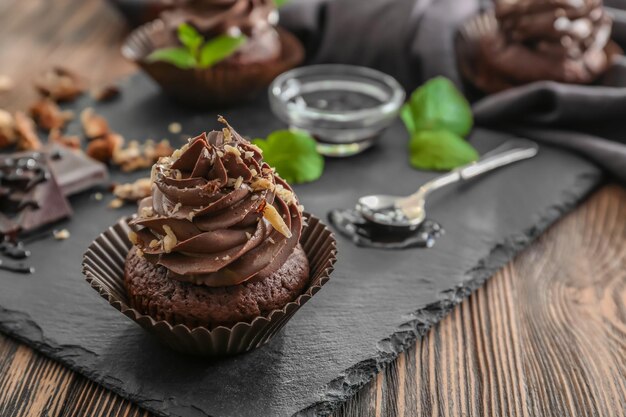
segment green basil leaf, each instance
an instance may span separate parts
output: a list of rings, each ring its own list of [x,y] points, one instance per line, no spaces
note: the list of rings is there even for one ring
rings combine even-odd
[[[247,38],[243,35],[238,36],[220,35],[206,42],[201,48],[199,60],[199,66],[202,68],[207,68],[230,56],[240,47],[246,42]]]
[[[403,107],[400,115],[409,133],[413,134],[421,130],[430,130],[445,129],[463,137],[467,135],[471,129],[473,122],[471,107],[463,95],[459,92],[451,81],[443,77],[437,77],[430,80],[413,92],[409,100]]]
[[[302,131],[279,130],[270,134],[266,140],[256,139],[252,142],[259,147],[263,152],[263,158],[270,166],[274,167],[279,175],[288,182],[292,184],[304,183],[317,180],[322,174],[324,167],[324,158],[317,152],[315,140],[307,133]]]
[[[153,51],[146,59],[150,62],[160,61],[172,64],[182,69],[187,69],[195,67],[196,63],[195,57],[184,47],[174,47],[172,48],[164,48]]]
[[[183,45],[195,56],[197,54],[198,50],[204,41],[203,37],[194,27],[188,24],[184,23],[179,26],[177,30],[177,34],[178,38]]]
[[[450,170],[477,160],[479,155],[472,145],[455,133],[445,130],[423,130],[413,134],[409,143],[410,162],[413,167],[418,169],[435,170]]]
[[[275,6],[278,8],[282,7],[285,4],[290,0],[274,0]]]

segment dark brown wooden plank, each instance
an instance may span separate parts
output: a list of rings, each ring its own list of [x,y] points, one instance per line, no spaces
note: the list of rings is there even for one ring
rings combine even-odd
[[[423,339],[363,390],[369,392],[382,389],[385,393],[365,410],[355,405],[356,399],[336,413],[336,417],[437,415],[444,416],[481,416],[485,415],[518,416],[624,416],[626,409],[626,191],[615,184],[604,187],[573,213],[561,220],[467,300],[459,306]]]
[[[422,340],[391,365],[337,412],[335,416],[416,416],[421,415],[464,416],[500,415],[507,416],[566,415],[571,416],[622,416],[626,405],[626,191],[615,185],[602,188],[577,210],[561,221],[478,291],[458,307]],[[123,22],[102,0],[1,0],[0,5],[0,74],[11,76],[17,85],[13,91],[0,94],[0,107],[11,110],[24,109],[35,97],[31,84],[35,74],[50,65],[62,64],[83,74],[92,85],[116,79],[131,72],[134,68],[119,55],[119,45],[125,34]],[[9,338],[0,335],[0,417],[45,416],[139,417],[150,415],[138,407]]]

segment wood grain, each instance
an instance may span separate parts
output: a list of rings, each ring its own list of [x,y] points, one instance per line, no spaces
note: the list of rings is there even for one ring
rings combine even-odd
[[[403,354],[336,413],[336,417],[449,416],[624,416],[626,412],[626,191],[615,184],[601,189],[579,208],[563,219],[459,306],[412,349]],[[116,79],[134,70],[119,54],[119,45],[126,32],[121,19],[100,0],[0,0],[0,73],[12,77],[16,84],[14,90],[0,95],[0,107],[12,110],[25,108],[35,97],[31,84],[34,75],[50,65],[62,64],[83,74],[92,85]],[[151,414],[13,340],[0,334],[0,417],[62,417],[79,416],[102,417],[137,417]]]

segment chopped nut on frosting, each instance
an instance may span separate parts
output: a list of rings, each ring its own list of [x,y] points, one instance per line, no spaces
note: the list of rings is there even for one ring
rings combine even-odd
[[[241,153],[239,149],[230,145],[226,145],[225,144],[224,149],[227,153],[231,153],[239,157],[241,156]]]
[[[179,201],[172,209],[171,213],[169,214],[176,214],[180,209],[182,205]]]
[[[176,246],[178,241],[175,235],[170,226],[166,225],[163,225],[163,230],[164,230],[166,234],[163,238],[163,246],[164,250],[166,253],[170,253],[172,249]]]
[[[223,131],[224,139],[224,143],[228,143],[232,141],[232,134],[228,128],[223,128],[222,131]],[[225,148],[226,150],[226,147]]]
[[[259,177],[255,179],[254,179],[252,183],[250,185],[251,188],[256,191],[261,190],[271,190],[274,188],[274,184],[269,180],[265,178]]]
[[[141,217],[148,218],[152,217],[154,216],[154,212],[153,208],[148,206],[149,207],[144,207],[142,208],[140,213]]]
[[[271,224],[273,228],[286,237],[289,238],[292,236],[291,231],[283,219],[274,206],[270,204],[266,204],[263,209],[263,217]]]
[[[137,233],[131,230],[131,231],[128,232],[128,238],[133,245],[137,245],[138,243],[139,242]]]

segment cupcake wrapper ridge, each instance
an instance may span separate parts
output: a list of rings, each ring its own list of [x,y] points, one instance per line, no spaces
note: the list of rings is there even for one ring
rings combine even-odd
[[[144,314],[131,307],[133,301],[141,304],[142,300],[130,300],[124,285],[124,266],[126,257],[132,245],[127,236],[130,229],[128,225],[129,218],[123,218],[96,238],[89,247],[83,257],[83,273],[93,288],[115,308],[155,336],[161,342],[173,349],[186,354],[215,357],[239,354],[259,347],[266,343],[281,329],[300,307],[316,294],[329,279],[336,260],[336,241],[331,231],[315,216],[304,213],[306,222],[300,242],[307,256],[310,266],[310,282],[305,291],[293,301],[287,304],[283,308],[271,311],[268,315],[257,317],[250,322],[241,322],[229,327],[219,326],[213,329],[202,327],[194,327],[192,323],[171,325],[177,318],[172,316],[169,320],[155,320],[148,314]],[[150,306],[146,305],[146,311],[150,312]]]

